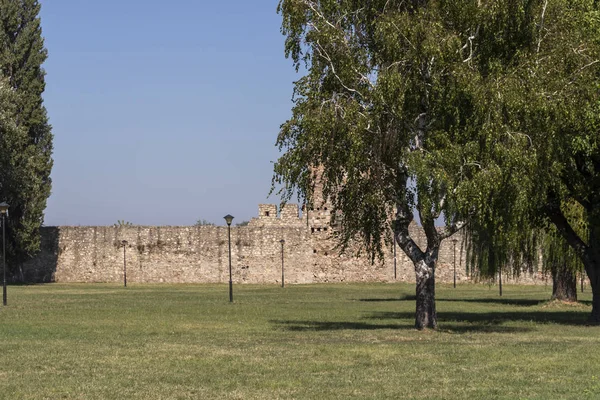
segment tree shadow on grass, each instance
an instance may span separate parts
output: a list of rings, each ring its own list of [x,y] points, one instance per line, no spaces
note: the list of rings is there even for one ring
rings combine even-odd
[[[498,298],[479,298],[471,299],[449,298],[438,298],[437,301],[444,302],[458,302],[475,303],[492,304],[511,305],[527,307],[530,306],[534,306],[542,304],[548,300],[522,299]]]
[[[294,332],[312,332],[351,330],[355,331],[376,330],[415,330],[414,323],[379,324],[355,322],[333,321],[315,321],[279,320],[269,321],[276,325],[281,329]],[[451,333],[474,333],[478,332],[485,333],[522,333],[532,331],[533,328],[504,326],[496,324],[485,324],[467,325],[440,323],[440,332]],[[413,314],[410,318],[414,318]]]
[[[402,330],[413,329],[414,325],[398,323],[396,324],[380,324],[356,322],[336,321],[325,321],[303,320],[272,320],[271,323],[285,330],[292,331],[328,331],[351,330],[380,330],[385,329]]]
[[[509,322],[532,322],[538,324],[553,324],[577,326],[581,326],[586,325],[589,316],[589,312],[585,311],[520,311],[498,312],[486,312],[482,313],[470,312],[438,312],[438,322],[440,326],[447,326],[448,324],[461,323],[480,324],[486,326],[497,326]],[[414,318],[414,313],[404,312],[378,312],[371,315],[368,319],[384,321],[382,320],[388,320]]]
[[[416,298],[415,296],[406,296],[405,297],[397,298],[370,298],[358,299],[358,301],[363,302],[393,302],[406,301],[411,300],[407,297],[412,297],[412,301],[413,300],[417,299]]]
[[[528,326],[507,326],[506,323],[515,322],[540,324],[553,324],[575,326],[585,326],[590,313],[586,311],[567,311],[541,310],[537,311],[478,312],[438,312],[438,324],[440,332],[459,334],[470,333],[521,333],[533,331],[536,327]],[[376,312],[364,318],[364,320],[381,321],[377,323],[371,322],[343,321],[289,320],[272,320],[271,323],[284,330],[298,332],[312,331],[316,332],[350,330],[360,331],[377,330],[414,330],[414,312]]]
[[[542,304],[551,302],[554,300],[546,299],[544,300],[526,299],[494,298],[472,299],[448,298],[442,298],[444,297],[436,299],[436,301],[447,302],[460,302],[473,303],[496,304],[509,305],[522,306],[524,307],[541,305]],[[577,303],[584,305],[591,305],[593,302],[586,300],[579,300]]]
[[[495,304],[523,306],[536,306],[547,302],[551,300],[520,299],[502,298],[470,298],[466,299],[437,297],[435,302],[459,302],[472,303]],[[407,295],[397,298],[370,298],[358,299],[362,302],[391,302],[412,301],[416,301],[416,296],[412,295]],[[582,304],[591,305],[591,302],[586,300],[578,302]]]
[[[530,327],[522,327],[508,326],[493,324],[457,324],[447,323],[443,321],[438,321],[438,331],[443,333],[458,334],[481,333],[525,333],[534,331],[534,329]]]

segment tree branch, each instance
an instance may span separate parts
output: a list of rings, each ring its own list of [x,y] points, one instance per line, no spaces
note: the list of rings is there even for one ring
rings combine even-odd
[[[591,202],[590,202],[579,195],[574,186],[572,180],[568,179],[568,178],[563,176],[561,180],[565,185],[569,192],[569,195],[576,201],[581,204],[581,205],[585,210],[589,212],[593,211],[593,208]]]
[[[441,199],[439,200],[438,205],[438,211],[435,213],[433,215],[434,220],[437,220],[440,216],[443,211],[444,206],[445,208],[446,199],[446,195],[443,195]]]
[[[435,222],[433,218],[432,214],[428,209],[427,213],[428,215],[424,214],[419,208],[419,215],[421,219],[421,223],[425,233],[427,240],[427,250],[434,248],[440,244],[441,240],[440,236],[435,226]]]
[[[341,32],[342,39],[346,48],[351,49],[347,38],[343,33],[343,29],[340,27],[335,25],[326,18],[323,13],[319,12],[316,6],[312,1],[304,0],[304,2],[313,12],[319,18],[328,26],[334,30],[334,31]],[[339,76],[335,73],[335,69],[331,58],[320,44],[317,40],[316,44],[320,47],[319,53],[323,52],[328,56],[325,58],[328,62],[335,76],[346,89],[355,92],[364,97],[359,91],[355,89],[351,89],[344,85]],[[369,85],[373,90],[375,87],[373,82],[364,74],[359,71],[354,67],[352,67],[353,71],[360,76],[361,81],[363,81]],[[318,32],[320,32],[316,25],[311,23],[310,25]],[[355,11],[357,13],[365,8],[363,8]]]
[[[406,201],[406,196],[402,196],[402,198],[397,199],[396,212],[396,219],[394,229],[395,240],[405,253],[411,260],[415,264],[425,259],[425,254],[414,241],[410,235],[409,230],[410,223],[414,220],[413,215]],[[398,187],[404,192],[406,191],[406,187],[408,180],[408,176],[405,172],[400,174]]]
[[[540,26],[540,31],[537,46],[537,53],[539,54],[543,37],[542,34],[543,28],[544,30],[545,15],[548,3],[548,0],[545,0],[542,11]]]
[[[462,221],[459,221],[452,224],[448,227],[445,227],[440,234],[442,240],[446,239],[450,237],[459,231],[466,226],[466,222]]]
[[[549,218],[556,226],[559,232],[579,257],[586,267],[590,265],[592,261],[592,259],[589,248],[573,228],[570,224],[560,208],[560,204],[557,196],[552,192],[549,196],[549,202],[545,210]]]
[[[318,40],[315,43],[315,47],[320,57],[327,61],[332,73],[343,87],[347,90],[351,92],[356,93],[362,98],[364,98],[361,92],[356,89],[351,88],[347,86],[339,76],[338,76],[332,59],[324,48],[320,44]]]

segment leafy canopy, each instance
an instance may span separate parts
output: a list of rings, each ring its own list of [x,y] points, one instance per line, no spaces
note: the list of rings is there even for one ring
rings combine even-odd
[[[282,127],[277,143],[285,152],[275,166],[275,183],[283,184],[283,200],[291,198],[297,188],[300,199],[313,203],[314,179],[313,167],[319,166],[323,176],[325,194],[343,215],[342,237],[346,243],[358,234],[371,254],[379,253],[386,232],[390,232],[395,213],[397,221],[396,229],[407,230],[414,213],[418,213],[428,236],[428,251],[432,256],[445,236],[436,234],[435,221],[441,214],[446,219],[447,233],[453,233],[461,220],[471,220],[473,215],[481,215],[479,224],[485,225],[487,218],[504,218],[508,226],[517,226],[523,213],[516,212],[526,204],[522,187],[534,182],[505,172],[526,170],[534,162],[521,154],[530,150],[528,136],[510,129],[510,119],[502,105],[505,100],[498,89],[511,80],[510,75],[522,56],[523,46],[537,36],[535,18],[540,12],[541,2],[529,1],[393,1],[282,0],[278,8],[283,17],[282,31],[286,37],[286,55],[292,58],[297,69],[306,69],[306,74],[295,83],[293,115]],[[515,196],[521,201],[502,203],[496,193]]]

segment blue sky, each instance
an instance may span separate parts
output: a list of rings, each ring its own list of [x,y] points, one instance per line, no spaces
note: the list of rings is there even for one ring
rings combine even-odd
[[[290,116],[293,81],[298,79],[291,62],[284,57],[283,37],[280,33],[280,16],[276,13],[277,1],[259,0],[206,1],[202,0],[114,0],[92,1],[70,0],[42,0],[42,26],[49,57],[45,65],[47,86],[44,97],[54,135],[53,191],[46,210],[45,225],[110,225],[120,220],[146,225],[193,225],[199,218],[222,224],[222,217],[230,212],[240,222],[256,215],[258,202],[278,203],[277,196],[268,197],[273,165],[279,154],[274,144],[280,125]]]

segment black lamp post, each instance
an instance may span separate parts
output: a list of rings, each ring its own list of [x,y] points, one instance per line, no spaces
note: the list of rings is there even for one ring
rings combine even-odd
[[[454,288],[456,288],[456,244],[458,240],[455,238],[452,240],[453,244],[453,253],[454,253],[453,257],[454,271]]]
[[[124,260],[123,258],[124,263],[123,270],[124,283],[124,287],[127,287],[127,283],[126,266],[126,247],[128,243],[128,241],[126,240],[122,240],[121,243],[123,247],[124,255]]]
[[[281,283],[282,288],[284,288],[284,248],[285,240],[283,239],[280,240],[281,246],[281,260],[282,264],[281,269]]]
[[[231,250],[231,237],[230,230],[231,224],[234,218],[232,215],[228,214],[224,218],[228,226],[228,232],[229,254],[229,298],[230,302],[233,302],[232,275],[232,271]]]
[[[5,233],[6,217],[8,213],[9,204],[3,201],[0,205],[0,212],[2,219],[1,224],[2,222],[2,239],[3,271],[3,305],[6,306],[7,304],[7,297],[6,274],[6,268],[5,245]]]
[[[397,252],[396,248],[397,242],[397,221],[393,221],[393,264],[394,280],[397,280]]]
[[[393,242],[393,250],[394,274],[394,280],[397,280],[397,258],[396,241],[396,237],[394,237]]]

